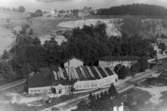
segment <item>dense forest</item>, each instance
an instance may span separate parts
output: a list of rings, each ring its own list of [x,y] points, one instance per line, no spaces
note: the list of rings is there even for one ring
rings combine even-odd
[[[154,5],[142,4],[132,4],[128,5],[116,6],[110,8],[98,9],[97,14],[98,15],[132,15],[147,16],[151,16],[156,17],[163,16],[167,16],[167,9],[163,7]]]

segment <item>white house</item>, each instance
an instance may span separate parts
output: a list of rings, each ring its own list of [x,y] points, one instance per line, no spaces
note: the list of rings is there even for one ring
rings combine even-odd
[[[115,106],[113,107],[113,111],[124,111],[124,104],[122,102],[120,106]]]
[[[72,60],[67,61],[64,65],[66,67],[76,67],[84,65],[82,64],[84,63],[80,60],[75,58],[70,59]]]
[[[49,85],[50,86],[47,86],[43,87],[45,86],[39,87],[32,87],[28,89],[28,94],[31,95],[45,94],[47,94],[51,93],[51,86]]]

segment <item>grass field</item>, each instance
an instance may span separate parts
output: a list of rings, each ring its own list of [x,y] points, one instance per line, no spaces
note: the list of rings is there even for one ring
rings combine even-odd
[[[30,25],[33,29],[35,33],[39,36],[45,35],[53,33],[56,33],[57,30],[63,29],[65,29],[57,26],[60,22],[72,20],[73,19],[56,18],[58,17],[52,18],[48,18],[40,17],[38,18],[33,18],[31,23]],[[74,20],[76,20],[75,18]]]

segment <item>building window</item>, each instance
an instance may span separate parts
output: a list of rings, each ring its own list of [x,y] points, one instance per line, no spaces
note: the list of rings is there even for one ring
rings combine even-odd
[[[63,93],[62,92],[62,89],[59,89],[59,94]]]

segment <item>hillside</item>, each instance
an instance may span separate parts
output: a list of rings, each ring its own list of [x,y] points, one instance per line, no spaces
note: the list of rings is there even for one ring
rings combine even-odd
[[[158,16],[162,17],[167,16],[167,9],[163,7],[154,5],[142,4],[132,4],[128,5],[116,6],[110,8],[98,9],[97,14],[98,15],[132,15],[147,16],[160,17]]]

